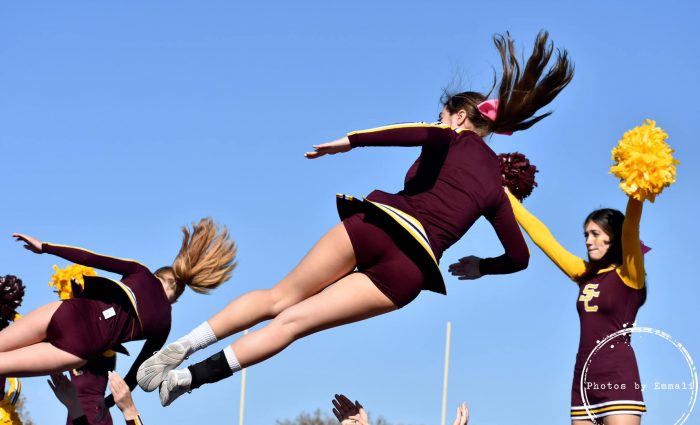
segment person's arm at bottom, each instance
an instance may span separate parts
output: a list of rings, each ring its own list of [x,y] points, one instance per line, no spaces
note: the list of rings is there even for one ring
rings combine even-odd
[[[109,386],[116,405],[121,411],[127,424],[142,424],[138,411],[133,401],[129,387],[123,379],[115,372],[109,372]]]

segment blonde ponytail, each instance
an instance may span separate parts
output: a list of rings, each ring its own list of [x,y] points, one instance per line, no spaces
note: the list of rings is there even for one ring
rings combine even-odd
[[[221,230],[211,218],[205,218],[192,225],[191,233],[186,226],[181,227],[184,235],[180,250],[173,263],[172,268],[176,279],[181,284],[185,284],[197,293],[207,293],[228,280],[237,264],[235,260],[237,249],[235,242],[229,238],[229,231],[225,226]]]

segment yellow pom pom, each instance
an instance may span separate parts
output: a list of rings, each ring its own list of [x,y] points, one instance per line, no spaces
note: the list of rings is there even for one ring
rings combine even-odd
[[[640,201],[648,200],[654,202],[656,196],[665,188],[676,181],[676,165],[680,163],[672,157],[674,151],[665,141],[669,135],[657,126],[655,121],[647,119],[644,124],[627,131],[612,152],[612,159],[616,162],[609,171],[621,180],[619,187],[629,196]]]
[[[73,297],[71,281],[75,281],[80,287],[84,287],[84,280],[83,276],[95,276],[96,272],[93,268],[74,264],[61,269],[58,266],[54,265],[55,274],[51,276],[51,281],[47,284],[50,286],[54,286],[61,300],[69,299]]]
[[[22,425],[22,421],[17,414],[14,407],[7,399],[0,400],[0,425]]]

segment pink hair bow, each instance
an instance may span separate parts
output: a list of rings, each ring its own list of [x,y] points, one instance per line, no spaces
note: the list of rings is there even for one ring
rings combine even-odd
[[[477,105],[477,108],[482,116],[486,119],[491,121],[495,121],[497,117],[497,113],[498,109],[499,101],[498,99],[489,99],[482,102]],[[496,132],[496,134],[507,135],[512,135],[512,132]]]

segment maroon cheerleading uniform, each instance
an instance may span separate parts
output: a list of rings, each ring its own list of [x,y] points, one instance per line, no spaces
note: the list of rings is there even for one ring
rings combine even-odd
[[[100,412],[100,404],[104,402],[104,398],[108,382],[108,372],[115,370],[116,366],[116,355],[102,356],[91,360],[81,368],[69,371],[71,380],[75,387],[78,400],[85,414],[85,423],[92,425],[112,425],[113,423],[109,410],[105,409],[101,418],[97,419]],[[71,425],[73,422],[68,416],[67,425]]]
[[[42,252],[59,256],[71,262],[122,275],[121,281],[95,276],[84,276],[85,289],[74,298],[63,301],[52,317],[48,326],[46,341],[60,349],[86,360],[97,360],[108,350],[123,351],[122,343],[134,340],[147,340],[124,379],[131,390],[136,387],[136,373],[140,365],[166,342],[171,326],[171,305],[159,279],[143,265],[135,261],[115,258],[97,254],[80,248],[43,243]],[[113,406],[111,396],[107,402],[108,406]]]
[[[497,156],[476,133],[439,124],[412,123],[395,125],[350,133],[348,137],[352,148],[370,146],[422,146],[421,154],[407,172],[403,190],[393,195],[376,189],[362,202],[346,197],[339,198],[339,212],[355,250],[359,271],[364,273],[399,307],[403,307],[415,298],[422,288],[445,294],[444,282],[437,265],[444,251],[460,239],[482,215],[492,224],[505,250],[500,257],[481,259],[480,268],[481,275],[512,273],[526,268],[529,257],[528,249],[503,190],[500,166]]]
[[[621,238],[623,261],[621,265],[601,270],[594,276],[584,282],[579,283],[588,272],[588,264],[582,259],[566,251],[553,237],[547,227],[525,209],[513,196],[509,196],[516,218],[533,240],[557,266],[579,285],[577,306],[580,322],[580,339],[572,383],[571,420],[587,420],[590,416],[597,418],[618,414],[640,415],[647,410],[642,397],[640,378],[635,355],[630,343],[630,333],[623,333],[602,344],[607,337],[633,326],[638,310],[643,302],[645,273],[639,235],[639,225],[643,203],[629,198]],[[581,379],[584,368],[587,372],[584,378],[582,394],[581,389]]]

